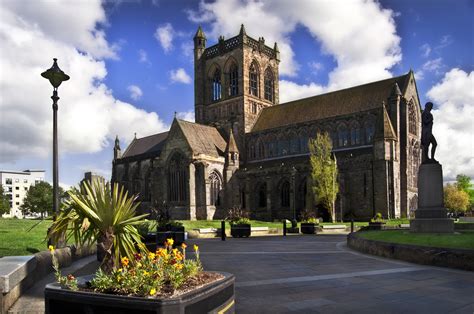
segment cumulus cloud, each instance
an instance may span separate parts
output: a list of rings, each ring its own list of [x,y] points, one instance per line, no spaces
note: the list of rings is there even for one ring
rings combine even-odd
[[[320,85],[313,83],[300,85],[295,83],[291,81],[284,80],[280,80],[279,83],[280,99],[280,103],[284,103],[290,101],[320,94],[324,91],[324,87]]]
[[[101,23],[106,23],[105,15],[100,1],[74,1],[66,3],[58,3],[47,1],[28,1],[1,1],[0,13],[0,67],[5,74],[0,76],[0,163],[14,162],[24,157],[46,157],[50,151],[52,136],[52,120],[51,103],[52,85],[39,74],[52,65],[52,58],[57,56],[60,67],[72,78],[60,86],[59,91],[60,96],[58,117],[59,137],[61,153],[94,153],[102,150],[117,134],[127,142],[134,136],[130,130],[135,130],[141,134],[151,134],[164,130],[166,126],[156,113],[149,113],[130,104],[114,98],[111,91],[104,83],[107,72],[103,58],[117,58],[115,48],[107,43],[104,33],[98,28]]]
[[[137,100],[138,100],[142,97],[143,93],[140,87],[136,85],[129,85],[127,88],[127,89],[130,93],[130,98],[131,98],[136,101]]]
[[[182,112],[178,112],[176,115],[177,118],[183,120],[189,121],[191,122],[195,122],[195,115],[194,110],[190,110],[188,111]]]
[[[433,131],[438,143],[437,158],[443,165],[444,177],[446,181],[454,181],[457,174],[464,174],[474,178],[474,94],[474,70],[469,73],[455,67],[445,74],[442,80],[428,91],[427,95],[429,99],[433,101],[435,108],[433,111],[434,121]]]
[[[166,54],[167,53],[173,49],[173,40],[175,32],[171,24],[167,23],[158,27],[156,30],[154,35],[161,45]]]
[[[225,36],[234,36],[239,28],[239,24],[243,22],[246,26],[247,34],[258,37],[263,35],[268,43],[278,42],[281,54],[280,75],[294,76],[298,73],[299,66],[295,59],[295,53],[292,48],[290,37],[297,25],[301,25],[307,29],[316,41],[320,42],[324,53],[333,56],[337,64],[335,68],[329,73],[329,82],[325,89],[334,90],[385,78],[391,77],[390,69],[401,60],[400,37],[396,34],[396,30],[394,18],[395,14],[392,10],[385,9],[376,1],[357,0],[345,2],[343,6],[335,6],[331,1],[317,1],[305,0],[299,1],[297,5],[290,1],[258,1],[218,0],[214,2],[209,2],[200,1],[199,11],[188,11],[188,16],[190,20],[201,23],[206,22],[211,24],[210,37],[215,39],[221,34]]]
[[[175,70],[172,70],[169,72],[171,81],[174,83],[176,82],[179,83],[190,84],[191,82],[191,78],[183,68],[179,68]]]

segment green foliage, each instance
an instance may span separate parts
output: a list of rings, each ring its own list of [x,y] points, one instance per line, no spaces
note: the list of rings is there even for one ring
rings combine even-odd
[[[319,220],[316,216],[316,214],[314,211],[307,209],[306,209],[302,211],[300,215],[301,221],[303,223],[310,223],[319,224]]]
[[[20,208],[23,212],[44,213],[52,214],[53,204],[53,187],[47,182],[42,181],[30,187],[24,199],[23,203]],[[58,186],[58,194],[62,195],[64,192],[62,188]]]
[[[375,216],[369,221],[372,222],[385,222],[385,220],[383,218],[382,214],[379,212],[377,212]]]
[[[4,192],[3,187],[0,183],[0,218],[3,214],[10,213],[10,209],[9,200],[5,194],[5,190]]]
[[[101,266],[105,271],[110,271],[113,266],[119,264],[120,258],[124,256],[131,258],[135,252],[135,245],[143,246],[140,236],[136,228],[146,215],[136,216],[136,209],[139,204],[135,202],[136,196],[129,197],[127,192],[116,183],[111,191],[110,184],[97,180],[90,185],[86,180],[82,185],[80,190],[74,189],[68,192],[70,198],[65,205],[51,228],[49,235],[53,240],[57,240],[65,233],[77,243],[83,245],[90,245],[98,241],[98,250],[102,250],[105,256]]]
[[[469,203],[469,195],[463,190],[458,189],[457,185],[447,183],[444,189],[444,200],[446,208],[451,212],[455,213],[459,213],[464,212],[468,209]]]
[[[247,211],[237,206],[236,206],[229,209],[226,219],[231,225],[234,224],[250,224],[250,213]]]
[[[312,188],[316,202],[319,202],[331,211],[330,212],[332,221],[335,221],[335,202],[339,189],[337,179],[338,175],[337,162],[332,157],[332,143],[328,132],[318,133],[315,139],[310,139],[309,143],[311,170],[311,175],[313,187]]]
[[[57,258],[55,254],[54,247],[50,245],[49,248],[51,254],[52,260],[53,268],[55,271],[55,277],[57,282],[62,286],[74,291],[78,291],[78,282],[76,278],[71,274],[64,276],[61,273],[59,267],[59,263]]]
[[[473,184],[470,183],[471,179],[467,175],[459,174],[456,178],[456,184],[458,189],[462,190],[468,194],[469,198],[469,207],[474,207],[474,189]]]

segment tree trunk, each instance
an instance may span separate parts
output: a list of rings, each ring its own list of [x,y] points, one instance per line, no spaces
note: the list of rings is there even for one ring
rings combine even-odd
[[[97,240],[97,260],[101,262],[100,268],[105,272],[109,273],[113,270],[114,264],[113,248],[114,236],[112,228],[108,228],[105,232],[102,232],[99,236]]]

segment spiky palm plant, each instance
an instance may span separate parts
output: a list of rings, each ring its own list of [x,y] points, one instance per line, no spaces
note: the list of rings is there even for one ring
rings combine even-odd
[[[119,265],[120,258],[126,256],[131,260],[136,251],[136,247],[143,245],[141,238],[135,226],[141,223],[146,214],[136,216],[136,209],[139,204],[135,202],[137,197],[128,195],[126,191],[116,183],[111,191],[110,184],[96,180],[91,184],[85,181],[81,186],[81,190],[75,189],[68,191],[70,197],[50,229],[49,236],[54,240],[66,233],[68,240],[74,238],[75,244],[90,245],[97,241],[97,256],[103,257],[101,267],[106,272],[111,271],[115,265]]]

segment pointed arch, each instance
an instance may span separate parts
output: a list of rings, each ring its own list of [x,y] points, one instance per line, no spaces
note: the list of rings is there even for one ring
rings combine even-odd
[[[219,206],[221,201],[220,198],[220,193],[222,189],[222,177],[220,173],[216,170],[213,170],[210,174],[208,180],[209,178],[210,186],[210,192],[209,190],[210,196],[210,205],[217,206]]]
[[[282,208],[288,208],[290,205],[290,184],[288,180],[283,178],[279,185],[280,199],[280,204]]]
[[[264,98],[269,101],[273,103],[274,101],[274,75],[272,69],[268,66],[264,74]]]
[[[361,143],[361,130],[359,122],[355,120],[353,120],[350,124],[350,144],[354,146],[355,145],[360,145]]]
[[[254,59],[251,64],[249,70],[249,94],[254,96],[259,97],[259,82],[260,68],[257,62]]]
[[[258,184],[257,187],[256,192],[257,190],[257,204],[259,208],[266,207],[267,205],[267,186],[265,182]]]
[[[418,116],[416,110],[416,105],[415,105],[413,100],[411,100],[408,104],[408,119],[409,133],[413,134],[414,135],[418,135]]]
[[[344,147],[349,145],[349,136],[346,124],[344,122],[340,122],[342,123],[339,123],[337,128],[338,136],[338,146],[340,147]]]
[[[238,95],[239,91],[239,71],[238,64],[234,58],[230,56],[226,62],[224,69],[226,78],[226,81],[228,96],[234,96]]]
[[[217,101],[221,99],[222,97],[222,75],[220,67],[215,63],[213,63],[209,69],[208,76],[210,84],[209,93],[210,91],[210,100],[213,101]]]
[[[179,152],[174,152],[169,159],[167,164],[168,176],[167,175],[168,183],[167,187],[168,189],[168,202],[183,202],[187,200],[187,189],[186,185],[187,181],[187,163],[184,155]]]

